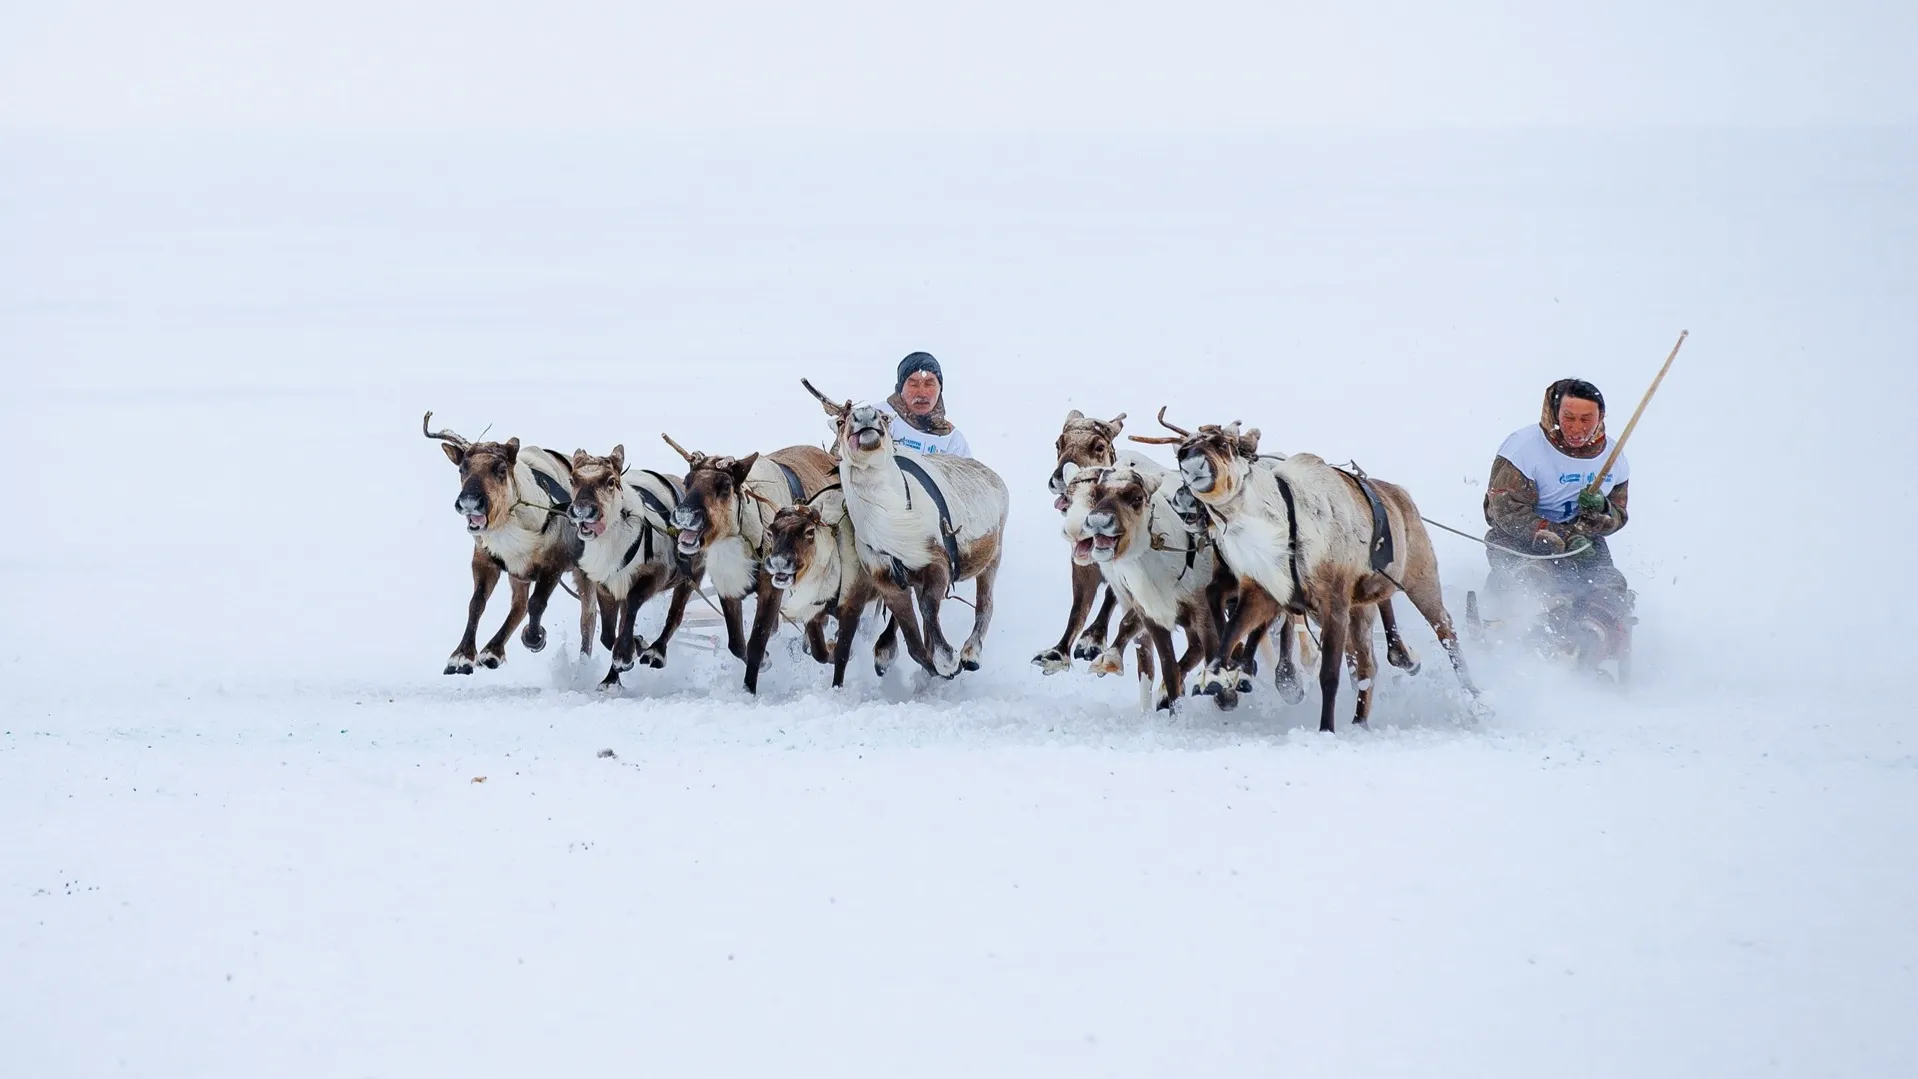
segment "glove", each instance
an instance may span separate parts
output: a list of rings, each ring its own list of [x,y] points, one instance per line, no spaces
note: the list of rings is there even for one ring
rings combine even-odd
[[[1533,535],[1531,543],[1534,552],[1541,554],[1556,554],[1563,553],[1566,549],[1566,540],[1556,532],[1546,527],[1540,527]]]
[[[1609,503],[1605,495],[1600,491],[1585,489],[1580,492],[1578,499],[1578,506],[1581,511],[1589,512],[1594,511],[1607,511]]]

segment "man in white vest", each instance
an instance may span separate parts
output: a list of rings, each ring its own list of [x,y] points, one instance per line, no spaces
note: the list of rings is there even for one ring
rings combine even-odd
[[[1490,531],[1486,536],[1491,569],[1488,591],[1495,594],[1519,585],[1546,596],[1569,602],[1605,625],[1621,623],[1629,619],[1631,599],[1624,576],[1614,565],[1606,540],[1627,524],[1629,461],[1621,454],[1603,478],[1596,475],[1611,447],[1604,426],[1605,404],[1601,392],[1588,381],[1564,378],[1547,387],[1539,422],[1513,433],[1502,444],[1493,463],[1483,505]],[[1535,554],[1574,554],[1555,560],[1532,560],[1515,556],[1497,547]],[[1587,490],[1595,479],[1600,480],[1596,491]]]
[[[923,454],[946,454],[970,458],[970,449],[964,437],[945,417],[943,394],[943,372],[937,359],[927,352],[913,352],[900,361],[897,370],[895,391],[887,402],[893,417],[890,433],[896,445]]]

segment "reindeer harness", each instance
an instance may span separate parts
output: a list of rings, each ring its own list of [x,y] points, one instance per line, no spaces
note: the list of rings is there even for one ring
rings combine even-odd
[[[895,460],[902,472],[918,480],[933,500],[939,513],[941,534],[950,569],[950,583],[957,583],[960,572],[960,558],[949,506],[943,493],[923,466],[904,455],[895,455]],[[895,584],[902,588],[905,584],[905,568],[895,555],[892,559],[892,576]],[[911,510],[910,483],[905,483],[906,509]]]

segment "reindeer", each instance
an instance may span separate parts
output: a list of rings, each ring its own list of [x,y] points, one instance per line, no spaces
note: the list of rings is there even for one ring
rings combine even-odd
[[[896,452],[889,430],[891,416],[877,407],[835,403],[802,378],[802,383],[835,422],[839,476],[848,513],[858,538],[857,550],[893,614],[913,658],[939,677],[952,678],[961,670],[979,670],[984,639],[993,610],[992,586],[1002,558],[1002,542],[1009,501],[1005,484],[991,468],[971,458]],[[972,632],[956,656],[939,623],[940,607],[954,584],[975,579],[975,617]],[[916,595],[923,623],[923,647],[916,649],[910,595]],[[891,654],[881,652],[875,659],[882,671]]]
[[[701,567],[696,561],[687,575],[679,573],[670,518],[681,496],[681,486],[672,478],[650,470],[639,470],[629,478],[622,444],[605,457],[595,457],[579,449],[570,461],[575,483],[569,514],[582,546],[578,565],[597,590],[605,627],[603,642],[612,655],[611,666],[600,684],[604,690],[619,685],[620,675],[638,663],[656,669],[665,667],[667,645],[680,624]],[[672,593],[666,620],[659,637],[649,644],[634,635],[635,616],[647,601],[670,585]]]
[[[857,543],[842,489],[835,485],[827,487],[808,503],[779,509],[771,522],[764,568],[777,592],[781,616],[806,628],[809,653],[822,662],[829,660],[822,632],[825,615],[833,614],[838,627],[831,655],[834,688],[842,688],[853,641],[864,608],[878,599],[880,593],[857,550]],[[890,653],[894,636],[901,624],[896,618],[888,624],[878,646]]]
[[[686,460],[689,468],[672,521],[678,530],[675,548],[685,574],[697,585],[691,569],[695,559],[703,558],[705,572],[720,600],[730,653],[746,662],[745,688],[755,694],[766,645],[777,627],[779,605],[769,574],[759,573],[771,511],[806,502],[834,478],[831,455],[814,446],[795,446],[739,459],[687,451],[666,434],[661,437]],[[742,637],[742,605],[746,595],[755,595],[757,603],[750,637]]]
[[[1069,461],[1061,471],[1068,506],[1062,531],[1073,546],[1074,565],[1095,567],[1124,606],[1141,619],[1156,654],[1163,685],[1156,701],[1158,709],[1168,709],[1183,694],[1185,676],[1216,652],[1219,621],[1213,582],[1216,557],[1211,544],[1189,532],[1172,503],[1174,490],[1163,470],[1127,466],[1080,469]],[[1188,645],[1182,657],[1174,654],[1172,630],[1184,629]],[[1142,675],[1151,669],[1142,663]]]
[[[1350,649],[1358,695],[1355,723],[1369,718],[1374,668],[1370,637],[1374,607],[1380,610],[1389,636],[1388,658],[1396,665],[1415,671],[1417,663],[1398,637],[1388,603],[1402,589],[1433,628],[1465,690],[1477,696],[1442,599],[1436,557],[1414,502],[1401,487],[1335,468],[1313,454],[1295,454],[1281,459],[1257,454],[1258,430],[1242,431],[1236,421],[1229,426],[1203,425],[1194,433],[1165,422],[1162,408],[1158,418],[1177,438],[1132,437],[1143,442],[1177,444],[1180,471],[1188,489],[1205,506],[1222,560],[1258,589],[1245,591],[1220,643],[1221,662],[1238,645],[1251,625],[1270,620],[1280,608],[1315,614],[1323,633],[1319,678],[1322,694],[1321,731],[1332,731],[1340,665]],[[1281,663],[1287,662],[1289,634],[1280,635]]]
[[[1097,565],[1074,563],[1072,568],[1072,605],[1067,626],[1058,644],[1036,655],[1032,662],[1049,675],[1071,669],[1071,659],[1093,660],[1095,673],[1113,673],[1122,668],[1123,646],[1137,628],[1135,624],[1122,625],[1121,636],[1108,651],[1106,644],[1110,619],[1117,602],[1113,589],[1108,585],[1102,603],[1090,626],[1084,624],[1102,580]],[[1054,509],[1064,515],[1068,504],[1064,473],[1069,465],[1081,469],[1113,466],[1123,461],[1136,467],[1166,470],[1137,453],[1118,451],[1116,443],[1126,417],[1124,413],[1106,421],[1091,419],[1076,409],[1069,412],[1055,445],[1057,462],[1048,484],[1055,497]]]
[[[505,662],[506,641],[523,618],[528,622],[521,640],[530,652],[544,649],[548,636],[540,623],[549,599],[563,574],[573,572],[581,603],[581,656],[591,655],[595,602],[593,590],[576,563],[581,549],[576,535],[563,524],[573,492],[570,462],[549,450],[521,446],[519,440],[473,443],[449,430],[431,431],[429,410],[421,423],[425,438],[442,441],[445,454],[460,471],[461,484],[455,505],[476,545],[471,563],[474,584],[464,634],[443,670],[445,674],[471,674],[476,666],[495,669]],[[502,572],[510,578],[512,604],[505,622],[482,650],[476,650],[477,625]]]

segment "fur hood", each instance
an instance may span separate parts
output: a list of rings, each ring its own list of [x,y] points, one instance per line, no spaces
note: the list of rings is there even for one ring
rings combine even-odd
[[[1593,439],[1587,446],[1574,448],[1566,444],[1558,427],[1556,407],[1566,388],[1578,380],[1572,379],[1561,379],[1549,385],[1545,392],[1541,407],[1540,426],[1550,443],[1561,452],[1571,457],[1581,459],[1596,458],[1605,451],[1608,442],[1602,414]]]
[[[894,415],[913,428],[927,434],[942,436],[951,434],[954,429],[952,424],[945,418],[943,388],[931,411],[923,416],[916,415],[908,409],[902,393],[896,393],[887,399],[887,403]]]

